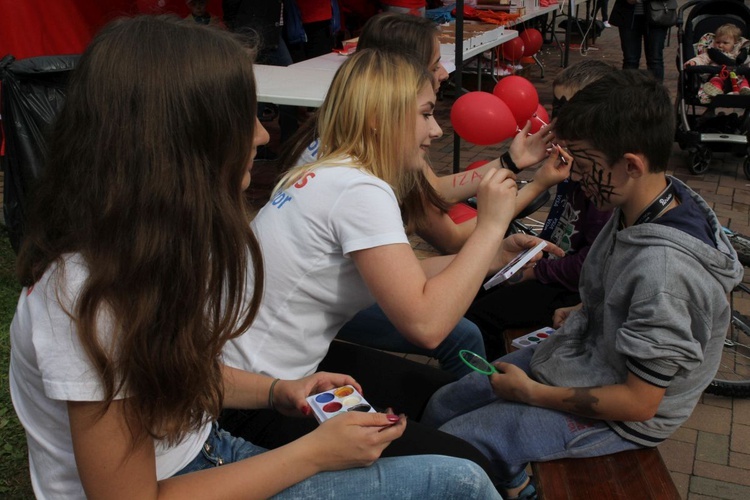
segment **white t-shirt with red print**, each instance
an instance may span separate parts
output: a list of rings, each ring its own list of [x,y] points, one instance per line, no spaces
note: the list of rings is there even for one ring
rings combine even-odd
[[[314,373],[339,329],[359,311],[375,302],[353,261],[349,257],[350,252],[392,244],[408,244],[397,199],[391,187],[381,179],[351,166],[325,166],[311,170],[292,186],[280,192],[262,208],[251,225],[262,247],[265,272],[265,289],[259,313],[250,329],[239,337],[227,343],[224,350],[225,362],[230,366],[279,378],[295,379]]]

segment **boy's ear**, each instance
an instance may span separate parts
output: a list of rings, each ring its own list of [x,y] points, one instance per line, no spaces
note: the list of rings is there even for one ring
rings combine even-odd
[[[627,153],[623,156],[626,161],[625,170],[628,176],[635,179],[639,178],[648,173],[649,169],[648,168],[647,161],[644,155],[635,153]]]

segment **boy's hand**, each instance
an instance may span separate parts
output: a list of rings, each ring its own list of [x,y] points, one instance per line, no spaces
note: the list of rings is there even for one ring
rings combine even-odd
[[[519,233],[511,235],[504,239],[497,256],[491,267],[491,272],[496,272],[514,259],[522,251],[535,246],[542,240],[537,237]],[[533,257],[525,266],[526,269],[533,267],[534,263],[543,258],[543,253],[548,252],[556,256],[561,257],[565,255],[563,250],[548,241],[546,246],[544,252],[540,252]]]
[[[499,397],[506,400],[527,403],[530,399],[531,392],[536,382],[530,379],[526,373],[518,367],[510,363],[500,362],[493,364],[500,373],[490,375],[490,381],[494,393]]]
[[[311,416],[312,411],[307,402],[305,397],[349,384],[354,387],[362,394],[361,386],[350,376],[336,373],[319,372],[298,380],[280,380],[274,387],[274,409],[287,416]]]
[[[684,64],[684,68],[687,68],[688,66],[692,66],[696,65],[696,63],[695,61],[691,61],[689,60]]]
[[[503,241],[501,247],[501,251],[505,254],[504,259],[506,259],[504,265],[511,261],[518,253],[528,248],[533,248],[543,240],[537,237],[519,233],[508,236]],[[564,251],[554,244],[547,242],[547,246],[544,248],[544,252],[552,254],[558,257],[565,257]],[[543,253],[539,253],[529,262],[532,263],[542,258]]]
[[[582,303],[576,304],[578,305],[556,309],[553,315],[553,328],[560,328],[564,323],[572,312],[582,309]]]

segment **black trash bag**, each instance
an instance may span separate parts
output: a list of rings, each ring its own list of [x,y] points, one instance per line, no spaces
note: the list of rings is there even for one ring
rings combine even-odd
[[[80,56],[76,55],[36,57],[15,61],[13,56],[5,56],[0,63],[0,89],[2,96],[0,111],[5,141],[3,211],[12,247],[17,253],[22,240],[28,193],[38,179],[44,167],[47,137],[51,125],[61,108],[65,98],[67,81]]]

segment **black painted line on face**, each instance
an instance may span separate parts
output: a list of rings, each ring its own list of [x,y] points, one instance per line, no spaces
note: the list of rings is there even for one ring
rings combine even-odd
[[[580,177],[579,183],[585,192],[591,197],[596,206],[600,207],[611,202],[612,196],[617,194],[614,186],[612,183],[612,172],[610,168],[606,170],[603,166],[605,160],[602,156],[600,152],[586,149],[573,148],[569,148],[570,153],[574,156],[574,161],[572,167],[572,171]],[[581,167],[581,160],[591,165],[587,168]]]

